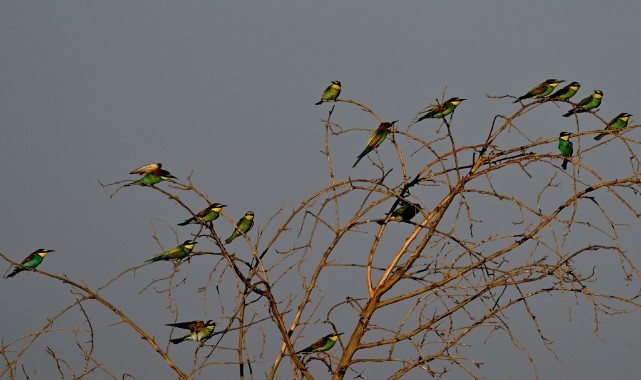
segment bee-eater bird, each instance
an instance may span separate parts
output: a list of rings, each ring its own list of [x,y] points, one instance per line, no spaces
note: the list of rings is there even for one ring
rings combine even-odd
[[[625,113],[621,113],[609,122],[604,130],[607,131],[618,131],[627,127],[629,118],[633,114]],[[599,140],[609,134],[605,132],[594,137],[595,140]]]
[[[325,89],[319,102],[315,103],[315,105],[319,105],[323,103],[324,102],[331,101],[335,101],[338,97],[340,95],[341,89],[341,82],[339,81],[332,81],[330,86],[329,86]]]
[[[219,203],[212,203],[207,207],[197,213],[195,217],[190,218],[181,223],[178,223],[178,225],[183,226],[190,224],[194,224],[209,223],[213,221],[218,218],[222,208],[227,206]]]
[[[161,182],[176,178],[169,171],[162,169],[162,163],[153,163],[146,165],[142,166],[130,172],[130,174],[136,174],[143,175],[142,178],[124,186],[138,185],[145,186],[151,186]]]
[[[50,252],[54,252],[54,250],[38,249],[30,254],[22,261],[20,265],[15,267],[11,273],[4,278],[10,278],[23,271],[35,268],[41,263],[46,255]]]
[[[595,90],[594,93],[586,97],[580,101],[578,105],[563,115],[564,117],[568,117],[576,113],[581,113],[586,112],[599,106],[601,103],[603,95],[603,92],[599,90]]]
[[[295,353],[303,353],[323,352],[327,351],[333,347],[338,339],[339,335],[342,335],[342,333],[337,334],[333,333],[320,338],[309,346]]]
[[[234,231],[230,237],[225,240],[225,244],[229,244],[235,239],[243,234],[246,234],[253,227],[254,223],[253,218],[254,220],[254,214],[252,211],[248,211],[237,223],[237,227]]]
[[[393,221],[409,223],[421,210],[421,206],[417,204],[406,202],[401,200],[399,206],[393,211],[389,221]],[[378,220],[377,223],[379,224],[383,224],[384,220]]]
[[[560,152],[563,157],[570,157],[573,155],[573,143],[569,140],[571,133],[567,132],[561,132],[559,136],[558,144],[558,148]],[[565,171],[567,169],[568,159],[564,158],[562,163],[562,167]]]
[[[174,344],[178,344],[184,341],[196,341],[198,342],[206,340],[210,338],[214,331],[216,324],[213,320],[208,320],[206,323],[201,320],[196,321],[175,323],[166,325],[169,326],[190,330],[191,333],[179,338],[171,339],[170,342]]]
[[[564,87],[552,94],[548,96],[548,99],[553,100],[557,99],[560,100],[568,100],[576,94],[580,88],[580,84],[577,82],[571,82],[570,84]]]
[[[138,174],[143,175],[152,174],[162,168],[162,163],[150,163],[152,164],[145,165],[138,168],[130,172],[129,174]]]
[[[532,88],[529,92],[515,100],[513,103],[516,103],[522,100],[530,98],[541,98],[546,96],[550,94],[560,83],[564,82],[564,80],[551,79],[547,79],[546,81]]]
[[[377,129],[373,133],[370,137],[365,147],[365,148],[357,158],[356,162],[351,166],[354,167],[360,162],[360,160],[364,157],[370,152],[378,147],[386,138],[389,133],[391,128],[397,121],[390,122],[385,122],[381,123]]]
[[[454,112],[457,107],[460,103],[466,99],[455,97],[449,99],[442,104],[437,105],[433,106],[426,111],[427,113],[418,119],[416,123],[425,119],[428,118],[440,119]]]
[[[181,244],[152,258],[145,261],[147,262],[166,261],[172,260],[177,261],[181,260],[189,256],[197,242],[192,240],[186,240]]]

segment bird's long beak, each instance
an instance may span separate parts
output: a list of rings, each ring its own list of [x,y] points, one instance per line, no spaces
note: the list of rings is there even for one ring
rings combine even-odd
[[[47,250],[47,253],[54,252],[56,251],[54,250]]]
[[[219,207],[227,207],[227,205],[222,205]]]
[[[396,120],[394,121],[393,121],[389,124],[393,125],[399,121],[400,120]]]

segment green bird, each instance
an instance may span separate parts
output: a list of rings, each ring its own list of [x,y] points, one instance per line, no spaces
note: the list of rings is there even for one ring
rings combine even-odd
[[[603,95],[603,92],[599,90],[595,90],[593,94],[581,100],[578,105],[573,108],[562,116],[568,117],[576,113],[581,113],[586,112],[599,106],[601,103]]]
[[[548,96],[548,99],[553,100],[557,99],[560,100],[568,100],[576,94],[580,88],[580,84],[577,82],[571,82],[570,84],[564,87],[552,94]]]
[[[152,258],[145,262],[168,261],[170,260],[177,261],[181,260],[189,256],[197,242],[192,240],[186,240],[181,244]]]
[[[427,113],[418,119],[416,123],[425,119],[428,118],[440,119],[454,112],[457,107],[460,103],[466,99],[455,97],[449,99],[442,104],[440,104],[433,106],[426,111]]]
[[[309,346],[295,353],[298,353],[296,354],[305,353],[323,352],[327,351],[333,347],[342,333],[337,334],[333,333],[320,338]]]
[[[244,217],[239,220],[237,224],[237,228],[234,231],[230,237],[225,240],[225,244],[229,244],[235,239],[243,234],[246,234],[253,227],[254,223],[253,218],[254,220],[254,213],[251,211],[247,211]]]
[[[22,261],[20,265],[15,267],[11,273],[4,278],[10,278],[23,271],[35,268],[41,263],[46,255],[50,252],[54,252],[54,250],[38,249],[30,254]]]
[[[201,320],[196,321],[184,322],[168,324],[166,325],[169,326],[190,330],[191,333],[179,338],[171,339],[170,338],[170,342],[174,344],[178,344],[184,341],[198,341],[196,342],[204,341],[210,338],[214,331],[216,324],[213,320],[208,320],[206,323]]]
[[[558,148],[562,156],[565,157],[571,157],[573,154],[573,143],[569,140],[571,133],[567,132],[561,132],[559,136],[558,144]],[[567,158],[563,158],[562,167],[565,171],[567,169],[567,165],[569,161]]]
[[[373,132],[368,141],[365,148],[357,158],[356,162],[352,165],[353,169],[360,161],[364,157],[370,152],[378,147],[386,138],[389,133],[391,128],[397,121],[390,122],[385,122],[381,123],[377,129]]]
[[[212,203],[207,207],[197,213],[195,217],[190,218],[181,223],[178,223],[178,225],[183,226],[190,224],[210,223],[217,219],[223,207],[227,206],[219,203]]]
[[[162,163],[153,163],[146,165],[142,166],[130,172],[130,174],[138,174],[143,176],[142,178],[131,183],[124,186],[140,185],[143,186],[151,186],[161,182],[176,178],[169,171],[162,169]]]
[[[627,127],[629,118],[633,114],[626,113],[621,113],[609,122],[604,130],[607,131],[618,131],[622,129]],[[595,140],[599,140],[609,134],[606,132],[604,132],[594,137]]]
[[[319,105],[323,103],[324,102],[331,101],[335,101],[338,97],[340,95],[341,89],[341,82],[339,81],[331,81],[332,84],[325,89],[319,102],[315,103],[315,105]]]
[[[393,221],[409,223],[421,210],[421,206],[417,204],[411,203],[401,200],[399,205],[392,213],[390,220]],[[377,223],[379,224],[383,224],[385,220],[378,220]]]
[[[515,100],[513,103],[516,103],[522,100],[530,98],[541,98],[546,96],[550,94],[560,83],[564,82],[564,80],[551,79],[547,79],[546,81],[532,88],[529,92]]]

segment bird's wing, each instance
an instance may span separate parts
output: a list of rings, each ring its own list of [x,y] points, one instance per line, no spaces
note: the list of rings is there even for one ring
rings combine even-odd
[[[325,337],[318,340],[311,345],[312,350],[316,350],[324,346],[327,342],[327,339],[329,339]]]
[[[196,320],[198,321],[183,322],[168,324],[168,326],[179,327],[177,328],[187,329],[193,332],[200,330],[205,326],[204,322],[201,320]]]
[[[145,165],[138,168],[130,172],[130,174],[139,174],[141,175],[148,174],[160,168],[159,164],[153,163],[151,164]]]
[[[38,253],[34,252],[30,254],[21,262],[21,265],[23,265],[32,260],[33,258],[34,260],[34,255],[38,255],[36,254]]]

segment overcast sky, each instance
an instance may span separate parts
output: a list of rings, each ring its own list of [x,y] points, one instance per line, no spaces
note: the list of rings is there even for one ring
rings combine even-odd
[[[313,106],[331,80],[343,81],[342,97],[363,101],[384,118],[406,126],[420,109],[444,93],[469,99],[456,111],[457,138],[461,145],[480,142],[496,114],[514,111],[516,104],[487,99],[485,95],[520,95],[548,77],[581,82],[580,98],[599,88],[606,94],[600,111],[608,120],[620,112],[640,114],[641,1],[575,1],[323,2],[103,1],[0,1],[0,158],[3,163],[0,210],[0,251],[18,261],[38,247],[55,249],[40,268],[99,286],[116,273],[159,253],[150,224],[160,219],[174,225],[188,216],[177,206],[150,189],[128,188],[111,198],[98,184],[131,178],[127,173],[141,164],[160,162],[181,180],[193,172],[193,182],[214,200],[227,204],[227,212],[234,220],[253,209],[259,226],[280,207],[291,208],[329,183],[324,155],[324,126],[319,120],[330,106]],[[568,322],[562,299],[551,301],[561,318],[546,327],[563,362],[544,351],[528,318],[521,326],[538,363],[541,378],[635,378],[641,369],[640,313],[604,320],[598,339],[593,333],[591,309],[581,306]],[[37,329],[74,298],[66,288],[41,276],[23,275],[2,282],[2,338],[7,342]],[[107,368],[134,374],[138,378],[170,378],[168,366],[125,326],[107,327],[118,320],[96,305],[90,309],[104,334],[97,339],[98,356],[105,359]],[[142,270],[134,279],[104,294],[164,343],[173,317],[155,293],[137,294],[150,278],[167,272],[168,264]],[[490,351],[476,350],[485,364],[478,373],[487,379],[532,378],[527,358],[509,346],[495,345]],[[364,159],[356,170],[350,169],[367,136],[353,133],[337,139],[333,154],[337,177],[378,175]],[[547,138],[558,136],[559,124],[572,128],[573,124],[552,113],[541,115],[530,125]],[[375,128],[375,119],[346,105],[340,121],[345,127]],[[192,294],[197,310],[187,312],[188,301],[181,300],[181,319],[218,319],[219,311],[203,312],[201,295]],[[187,231],[176,237],[160,223],[157,235],[166,248],[190,237]],[[171,348],[180,364],[191,365],[192,345]],[[253,368],[258,379],[270,367],[274,351]],[[43,344],[32,348],[32,357],[46,360]],[[237,366],[219,366],[217,372],[237,376]],[[43,379],[56,368],[50,362],[37,371]],[[640,243],[638,235],[626,242],[633,251]],[[123,347],[143,354],[139,357],[123,354]],[[599,128],[595,121],[586,121],[585,129]],[[195,198],[189,198],[195,210],[202,207]],[[429,132],[437,123],[420,124]],[[221,235],[228,235],[230,226],[223,226]],[[315,339],[311,330],[303,342]],[[140,361],[154,365],[141,369]],[[44,343],[56,341],[54,333]],[[350,332],[352,325],[340,326]]]

